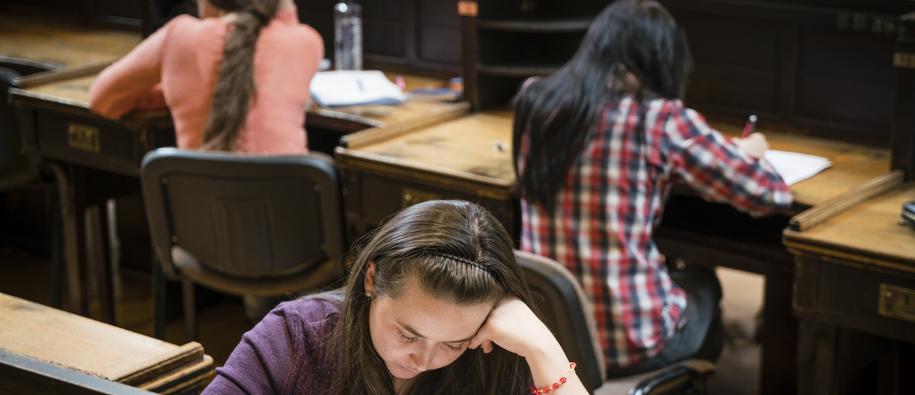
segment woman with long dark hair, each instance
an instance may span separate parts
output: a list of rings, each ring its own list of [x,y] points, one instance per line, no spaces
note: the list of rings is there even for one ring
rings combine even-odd
[[[728,203],[741,210],[758,216],[791,205],[791,194],[782,179],[762,157],[768,145],[759,132],[743,139],[729,139],[707,125],[702,116],[682,103],[692,58],[684,35],[666,9],[654,0],[618,0],[609,5],[593,22],[574,57],[553,75],[526,85],[515,101],[514,139],[516,172],[522,200],[522,230],[521,249],[558,260],[578,277],[593,306],[610,375],[628,374],[656,368],[697,354],[705,342],[707,356],[714,357],[720,349],[720,339],[705,340],[720,300],[720,286],[713,272],[694,268],[670,273],[652,238],[653,228],[659,221],[667,194],[674,183],[686,184],[707,200]]]
[[[323,53],[323,42],[315,30],[299,22],[293,0],[197,0],[199,19],[186,15],[178,16],[145,40],[126,56],[102,72],[90,89],[90,108],[105,117],[118,118],[129,111],[169,107],[174,122],[178,147],[262,154],[307,153],[304,120],[311,79],[318,69]]]
[[[281,304],[244,337],[204,394],[240,393],[277,394],[390,395],[426,395],[443,394],[490,395],[548,393],[560,395],[587,393],[555,337],[528,307],[531,300],[507,232],[489,212],[474,204],[461,201],[431,201],[408,207],[377,229],[356,253],[345,288]]]

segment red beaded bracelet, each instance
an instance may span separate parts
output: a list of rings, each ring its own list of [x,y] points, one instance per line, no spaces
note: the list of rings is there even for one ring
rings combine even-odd
[[[563,376],[559,378],[559,380],[549,385],[539,388],[535,386],[531,386],[531,394],[536,395],[543,394],[547,394],[557,389],[568,381],[567,377],[573,373],[576,366],[576,362],[570,362],[569,366],[570,370]]]

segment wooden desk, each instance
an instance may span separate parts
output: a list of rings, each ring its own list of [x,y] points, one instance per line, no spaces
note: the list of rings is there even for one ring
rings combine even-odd
[[[468,105],[464,102],[450,102],[408,93],[408,101],[396,106],[372,105],[326,108],[320,107],[313,103],[307,112],[306,125],[309,136],[309,145],[310,149],[331,154],[343,136],[355,132],[371,128],[396,127],[409,127],[414,124],[425,123],[430,119],[449,119],[454,115],[465,113]],[[440,80],[408,75],[402,75],[406,84],[405,90],[409,92],[418,88],[441,87],[445,82]],[[392,80],[396,79],[396,74],[387,72],[387,77]]]
[[[795,388],[796,321],[791,310],[793,259],[781,243],[781,234],[792,214],[851,190],[859,184],[889,171],[889,154],[888,150],[796,135],[765,131],[773,148],[825,156],[833,162],[833,167],[791,187],[798,204],[789,212],[767,218],[756,219],[737,212],[729,206],[709,203],[694,197],[673,197],[667,206],[663,223],[655,235],[659,246],[669,258],[683,258],[690,262],[714,266],[726,266],[766,275],[766,295],[764,319],[769,324],[763,334],[761,393],[792,393]],[[512,194],[514,176],[511,161],[511,113],[480,113],[423,128],[402,129],[376,128],[346,136],[346,146],[337,149],[337,157],[344,170],[347,189],[345,210],[351,238],[360,235],[403,207],[424,200],[442,198],[458,198],[478,202],[491,210],[516,238],[519,230],[518,205]],[[739,126],[714,125],[727,134],[739,134]],[[504,143],[504,152],[494,153],[496,143]]]
[[[847,210],[804,232],[786,230],[784,234],[785,245],[795,255],[794,310],[800,320],[798,367],[798,392],[808,394],[850,393],[855,390],[876,393],[878,388],[846,388],[855,378],[858,369],[872,362],[881,368],[881,388],[888,393],[896,393],[901,372],[894,364],[907,357],[896,342],[915,343],[915,231],[899,224],[902,202],[915,200],[915,184],[910,183]]]
[[[100,29],[8,14],[0,15],[0,67],[10,67],[16,70],[27,70],[33,73],[25,73],[19,84],[39,83],[52,75],[73,71],[84,73],[88,70],[98,70],[124,55],[140,42],[142,38],[138,33],[127,32],[109,29]],[[24,68],[16,67],[16,64],[23,64]]]
[[[868,181],[890,171],[890,154],[888,150],[818,138],[761,130],[768,138],[771,148],[823,156],[832,161],[833,166],[813,177],[791,186],[795,201],[791,210],[765,218],[753,218],[726,205],[709,203],[692,196],[673,196],[668,203],[662,223],[655,235],[661,251],[670,258],[677,257],[700,264],[729,267],[766,276],[761,337],[761,367],[760,394],[789,394],[795,392],[797,374],[795,370],[797,335],[797,322],[792,312],[793,276],[793,258],[781,243],[781,232],[787,227],[791,216],[843,194]],[[736,136],[740,129],[737,125],[715,124],[714,126],[726,134]]]
[[[205,354],[201,345],[194,342],[178,346],[76,315],[0,293],[0,316],[4,317],[0,328],[0,347],[4,350],[129,385],[160,393],[195,393],[207,384],[214,375],[213,359]]]
[[[336,159],[342,171],[345,185],[344,207],[349,237],[354,240],[376,226],[383,219],[409,205],[428,200],[447,198],[460,199],[477,202],[490,210],[503,224],[513,236],[517,236],[517,203],[511,193],[514,177],[511,162],[511,118],[509,113],[478,113],[461,117],[455,114],[452,120],[409,128],[374,128],[344,137],[342,146],[337,148]]]
[[[138,179],[141,161],[147,152],[158,147],[175,145],[175,136],[168,112],[132,113],[119,120],[106,120],[88,110],[88,90],[96,75],[91,74],[10,90],[11,100],[17,111],[25,150],[34,157],[60,165],[63,169],[58,173],[63,208],[68,298],[70,310],[87,315],[89,303],[86,287],[88,273],[96,273],[100,291],[102,318],[105,322],[115,323],[107,239],[107,211],[99,207],[107,200],[133,194],[140,190]],[[370,119],[388,127],[402,127],[419,124],[466,111],[467,103],[452,103],[409,101],[402,106],[391,107],[388,114]],[[100,258],[95,260],[88,258],[87,240],[94,244]],[[87,223],[98,232],[83,232]],[[339,111],[356,111],[360,108],[350,108]],[[157,327],[156,336],[164,333]],[[336,145],[338,138],[333,140],[332,146]]]
[[[89,293],[86,287],[89,273],[96,273],[103,321],[114,323],[113,285],[108,262],[107,211],[100,207],[109,199],[127,195],[139,190],[139,167],[145,153],[158,147],[174,145],[175,139],[169,115],[165,111],[129,115],[119,121],[105,120],[88,110],[88,89],[95,77],[91,75],[56,81],[23,89],[11,89],[10,94],[22,135],[23,150],[30,156],[56,164],[63,222],[68,308],[80,314],[88,314]],[[87,242],[92,244],[100,259],[89,260]],[[84,230],[87,225],[96,230],[87,234]]]

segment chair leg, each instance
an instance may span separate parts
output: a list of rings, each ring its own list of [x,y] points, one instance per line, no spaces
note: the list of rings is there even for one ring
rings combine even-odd
[[[184,314],[186,336],[189,341],[197,341],[196,301],[195,300],[194,285],[190,280],[182,279],[183,306]]]
[[[50,286],[50,298],[51,306],[60,309],[62,306],[64,267],[63,225],[61,215],[61,208],[57,188],[52,186],[50,189],[50,231],[51,235],[49,280]]]
[[[153,313],[154,321],[153,334],[157,339],[164,340],[165,336],[166,306],[166,282],[165,277],[157,257],[153,252],[151,259],[152,292],[153,304]]]

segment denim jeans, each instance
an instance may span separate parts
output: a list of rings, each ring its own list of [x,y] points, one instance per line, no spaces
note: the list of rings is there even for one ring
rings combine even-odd
[[[686,323],[671,338],[666,339],[659,354],[636,364],[622,368],[614,367],[608,370],[608,377],[622,377],[655,370],[689,358],[699,358],[716,361],[722,350],[724,337],[719,304],[722,295],[721,286],[713,269],[692,265],[688,265],[681,269],[671,268],[671,277],[687,294]]]

